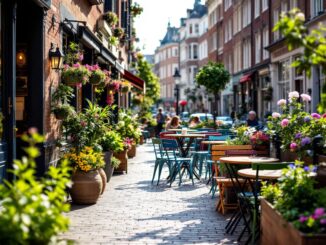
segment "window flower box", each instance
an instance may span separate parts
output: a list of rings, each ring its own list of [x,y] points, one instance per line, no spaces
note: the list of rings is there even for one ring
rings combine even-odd
[[[274,209],[272,205],[263,198],[261,201],[261,239],[260,244],[269,245],[275,245],[273,244],[284,245],[292,244],[301,245],[319,245],[326,244],[326,234],[307,234],[303,233],[298,230],[290,223],[283,219],[280,213]]]

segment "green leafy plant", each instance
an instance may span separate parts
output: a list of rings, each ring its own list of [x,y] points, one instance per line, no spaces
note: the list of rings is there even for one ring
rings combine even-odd
[[[117,168],[118,168],[121,162],[120,160],[114,157],[112,157],[111,160],[111,166],[116,169]]]
[[[74,96],[74,89],[62,83],[60,83],[55,91],[52,95],[52,102],[54,102],[56,104],[63,103],[61,104],[69,103],[70,101]]]
[[[142,14],[143,10],[143,9],[139,4],[135,2],[131,7],[131,13],[133,17],[136,17]]]
[[[104,151],[108,151],[119,152],[123,150],[123,141],[120,135],[114,131],[110,130],[108,130],[103,136],[100,141],[100,145],[102,146],[103,150]]]
[[[114,36],[110,36],[108,40],[109,44],[115,47],[117,47],[119,43],[119,39],[118,38]]]
[[[315,189],[315,182],[313,178],[311,178],[311,173],[315,171],[315,167],[302,166],[302,162],[297,161],[296,164],[291,164],[288,168],[283,170],[282,176],[276,184],[272,185],[268,185],[264,184],[262,190],[262,194],[267,200],[273,204],[276,210],[280,212],[285,219],[290,222],[294,222],[294,225],[299,229],[303,228],[297,222],[300,218],[308,213],[313,213],[316,208],[325,207],[326,201],[326,189]],[[322,227],[326,224],[320,224],[317,228],[307,229],[305,228],[301,231],[308,232],[321,232]]]
[[[124,34],[124,30],[122,28],[118,27],[116,27],[113,31],[113,36],[117,38],[121,38]]]
[[[12,182],[5,181],[5,185],[0,185],[0,198],[2,201],[0,211],[0,244],[27,244],[44,244],[57,243],[57,234],[68,230],[69,223],[69,219],[63,215],[63,212],[68,212],[70,207],[66,202],[66,188],[70,186],[70,174],[71,170],[67,161],[62,161],[58,167],[51,166],[48,171],[46,177],[39,179],[36,178],[36,164],[35,159],[41,154],[36,145],[43,142],[44,138],[37,133],[35,129],[30,129],[28,134],[23,135],[22,139],[30,145],[24,149],[27,156],[23,157],[22,160],[15,160],[14,168],[11,172],[17,178]]]
[[[113,12],[109,11],[110,12],[105,12],[107,13],[103,14],[103,19],[107,21],[110,26],[113,27],[116,25],[117,25],[117,24],[119,20],[118,16]]]
[[[54,113],[58,120],[59,119],[63,119],[69,116],[69,115],[73,115],[74,113],[75,112],[73,107],[68,104],[60,104],[53,106],[51,111]]]

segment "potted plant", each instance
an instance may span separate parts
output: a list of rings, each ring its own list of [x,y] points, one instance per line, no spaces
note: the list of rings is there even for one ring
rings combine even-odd
[[[123,147],[124,149],[123,141],[120,135],[114,131],[110,130],[108,130],[103,136],[100,141],[100,144],[103,149],[105,164],[104,170],[106,174],[107,178],[107,182],[109,182],[109,181],[112,176],[113,172],[112,159],[113,152],[119,152],[124,150]]]
[[[288,169],[283,170],[282,176],[277,184],[264,184],[262,188],[262,194],[264,198],[261,202],[261,244],[278,244],[283,245],[291,243],[300,245],[307,244],[325,244],[326,240],[326,215],[325,211],[326,195],[326,189],[315,189],[315,179],[310,177],[315,170],[315,167],[302,166],[302,161],[295,164],[290,165]]]
[[[58,104],[52,108],[52,112],[56,117],[56,119],[61,120],[65,119],[66,118],[74,112],[74,111],[73,107],[68,104]]]
[[[125,81],[124,81],[120,83],[121,92],[123,93],[127,93],[130,92],[131,88],[131,84],[129,82]]]
[[[122,28],[118,27],[116,27],[113,31],[113,36],[119,39],[123,37],[124,35],[124,30]]]
[[[120,165],[121,161],[120,163],[120,160],[114,157],[111,158],[110,170],[109,170],[111,173],[108,178],[108,182],[109,182],[113,174],[114,170],[114,169],[118,169]]]
[[[74,170],[72,177],[73,184],[70,191],[71,196],[74,203],[79,204],[95,204],[97,201],[102,191],[103,187],[103,181],[99,171],[100,168],[104,167],[104,160],[102,152],[95,151],[92,147],[84,147],[80,152],[76,151],[73,147],[69,152],[64,155],[63,159],[67,159],[71,164]]]
[[[90,75],[90,71],[84,66],[79,64],[80,63],[76,63],[71,66],[67,65],[65,65],[63,70],[62,71],[62,82],[69,86],[80,86],[86,84],[89,79]]]
[[[108,39],[109,44],[114,47],[117,47],[119,44],[119,39],[118,38],[114,36],[110,36]]]
[[[120,163],[119,167],[114,169],[114,172],[121,173],[126,172],[124,173],[128,173],[128,156],[127,154],[129,149],[131,148],[130,139],[126,138],[125,140],[124,138],[123,145],[124,145],[123,150],[116,152],[112,153],[114,154],[112,155],[120,161]]]
[[[44,143],[44,137],[38,134],[36,129],[29,129],[29,134],[25,134],[21,137],[29,146],[24,149],[26,156],[23,160],[16,160],[11,173],[14,177],[10,183],[6,182],[0,185],[0,198],[1,202],[0,215],[0,244],[57,244],[61,243],[57,236],[68,230],[69,226],[69,219],[63,214],[69,212],[70,206],[67,200],[66,190],[70,184],[70,177],[71,169],[68,162],[64,161],[56,166],[50,166],[46,175],[42,178],[38,178],[36,174],[36,163],[35,158],[39,156],[40,152],[36,145]]]
[[[70,100],[74,97],[74,91],[71,87],[67,86],[62,83],[60,83],[55,91],[52,95],[52,111],[58,120],[61,120],[65,118],[73,112],[73,108],[69,105]]]
[[[103,19],[107,21],[110,27],[114,27],[116,24],[117,26],[117,24],[119,20],[117,15],[113,12],[110,11],[103,14]]]
[[[89,82],[93,85],[105,84],[105,79],[106,81],[107,76],[106,72],[102,70],[101,69],[97,64],[96,64],[92,66],[88,65],[85,65],[85,67],[89,70],[90,74],[89,78]]]

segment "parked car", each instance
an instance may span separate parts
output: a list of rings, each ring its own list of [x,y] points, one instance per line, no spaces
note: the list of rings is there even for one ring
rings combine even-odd
[[[212,114],[208,113],[193,113],[195,114],[191,114],[190,117],[190,118],[197,117],[195,116],[199,117],[200,121],[213,120],[214,120],[214,118]]]
[[[222,121],[224,125],[232,126],[233,122],[232,118],[229,116],[220,116],[216,117],[217,122],[218,121]]]

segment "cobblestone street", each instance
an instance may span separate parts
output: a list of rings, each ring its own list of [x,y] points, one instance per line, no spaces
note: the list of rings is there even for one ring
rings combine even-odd
[[[114,175],[104,194],[96,205],[88,206],[79,206],[73,205],[69,215],[72,224],[69,232],[65,234],[64,238],[73,239],[79,244],[234,244],[235,237],[224,236],[225,217],[215,212],[215,201],[208,195],[209,187],[197,181],[193,187],[190,181],[183,183],[179,188],[176,181],[171,188],[167,185],[163,178],[159,186],[151,185],[154,155],[151,144],[146,144],[137,148],[137,157],[130,161],[128,175]],[[166,173],[161,174],[166,177]]]

